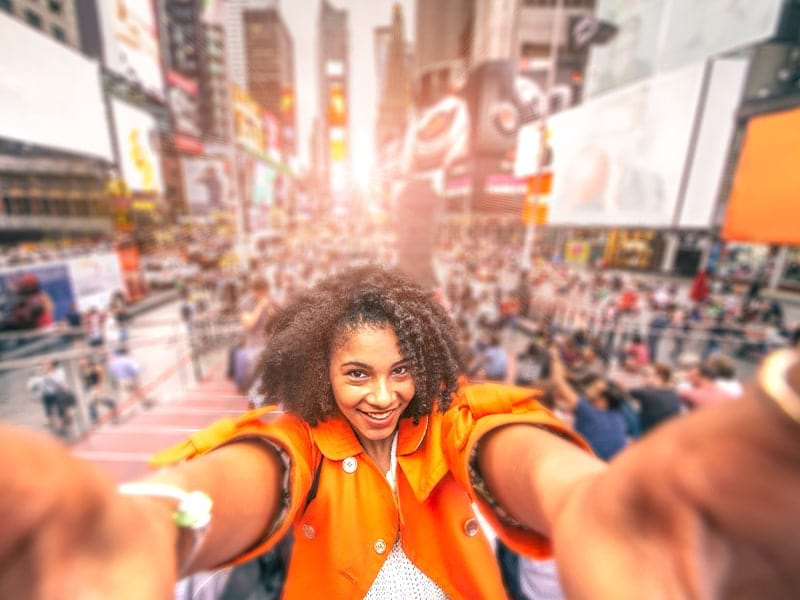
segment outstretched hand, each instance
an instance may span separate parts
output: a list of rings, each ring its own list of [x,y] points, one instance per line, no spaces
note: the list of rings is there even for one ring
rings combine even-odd
[[[111,598],[129,600],[172,598],[176,574],[175,529],[169,518],[169,508],[151,500],[129,498],[118,495],[113,484],[92,466],[75,459],[60,444],[41,435],[6,427],[0,427],[0,437],[3,441],[0,459],[0,597],[18,600],[39,599]]]
[[[604,473],[581,484],[563,508],[553,533],[560,574],[569,599],[611,598],[615,600],[702,599],[796,599],[800,594],[800,427],[791,421],[754,388],[739,402],[715,409],[706,409],[666,425],[619,455]]]

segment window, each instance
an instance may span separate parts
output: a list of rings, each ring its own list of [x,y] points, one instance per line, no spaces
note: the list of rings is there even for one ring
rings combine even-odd
[[[25,10],[25,19],[28,24],[38,29],[42,29],[42,20],[40,16],[36,13],[30,10]]]
[[[60,26],[53,25],[51,28],[52,35],[57,39],[62,42],[66,42],[66,36],[64,31]]]
[[[54,14],[62,14],[62,3],[58,0],[49,0],[48,5],[50,11]]]

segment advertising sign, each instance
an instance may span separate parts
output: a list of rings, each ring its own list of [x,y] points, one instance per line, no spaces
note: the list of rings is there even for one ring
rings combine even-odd
[[[758,116],[749,122],[743,146],[735,174],[723,229],[723,239],[764,244],[800,245],[800,172],[797,168],[797,158],[800,154],[800,108],[786,111]]]
[[[230,196],[232,187],[229,175],[222,160],[212,159],[202,157],[182,158],[183,179],[185,196],[191,212],[195,214],[206,214],[210,212],[225,210],[230,204]]]
[[[232,89],[232,98],[234,114],[234,125],[236,140],[242,147],[258,154],[263,154],[265,150],[265,141],[262,111],[260,105],[252,99],[246,91],[233,84]]]
[[[105,62],[109,69],[131,81],[139,83],[147,93],[161,99],[163,98],[163,79],[157,29],[152,0],[103,0],[96,3],[100,14],[103,33]]]
[[[33,265],[0,271],[0,322],[12,317],[10,313],[15,303],[21,300],[17,293],[21,277],[31,276],[35,277],[43,291],[47,296],[52,304],[53,310],[53,318],[56,322],[64,318],[75,301],[75,297],[67,268],[64,264],[53,263],[38,265]]]
[[[114,160],[100,81],[99,66],[65,45],[53,40],[0,10],[0,137],[70,152],[88,155],[109,161]]]
[[[202,134],[199,119],[198,86],[197,82],[183,76],[174,71],[168,71],[168,84],[169,104],[174,124],[174,129],[180,133],[199,138]]]
[[[126,184],[134,192],[153,194],[159,195],[163,193],[163,184],[160,154],[158,144],[158,127],[154,117],[117,99],[112,99],[112,106],[120,155],[122,174]]]
[[[691,170],[677,225],[681,227],[707,228],[713,225],[716,207],[720,198],[723,178],[729,159],[730,148],[736,125],[736,116],[748,70],[749,61],[744,58],[727,58],[713,61],[711,69],[699,133],[692,160]]]
[[[584,265],[588,263],[591,256],[591,246],[588,242],[582,241],[570,241],[565,244],[564,251],[564,258],[565,262],[572,264]]]
[[[103,253],[68,259],[67,266],[78,308],[82,313],[94,307],[104,311],[109,306],[114,296],[118,293],[125,293],[126,287],[117,253]]]
[[[271,207],[274,203],[276,177],[277,173],[275,169],[262,161],[253,161],[251,198],[254,205],[259,206]]]
[[[279,119],[273,114],[265,111],[263,116],[264,124],[265,142],[269,158],[276,162],[280,162],[282,158],[281,153],[282,140],[281,125]]]
[[[600,0],[597,7],[597,17],[611,22],[620,28],[617,35],[609,44],[592,48],[586,76],[586,96],[591,97],[669,70],[683,67],[769,38],[776,32],[784,0],[704,0],[700,3],[693,0]]]
[[[700,63],[594,99],[578,107],[559,114],[549,121],[554,172],[550,222],[554,224],[665,227],[672,226],[698,106],[705,63]]]

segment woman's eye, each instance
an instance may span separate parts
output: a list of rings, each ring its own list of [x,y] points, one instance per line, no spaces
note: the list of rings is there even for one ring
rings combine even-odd
[[[408,372],[408,367],[406,366],[401,366],[394,369],[394,374],[397,375],[406,375]]]
[[[353,370],[347,373],[348,376],[353,378],[356,379],[360,379],[366,377],[366,373],[362,370]]]

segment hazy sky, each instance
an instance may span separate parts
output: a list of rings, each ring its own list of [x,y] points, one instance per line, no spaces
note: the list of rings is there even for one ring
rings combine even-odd
[[[349,11],[351,79],[350,84],[351,145],[354,169],[361,172],[372,165],[373,147],[373,131],[375,126],[377,95],[374,56],[373,31],[375,27],[389,24],[394,0],[332,0],[331,4]],[[309,144],[312,122],[318,111],[317,70],[317,41],[316,37],[320,0],[281,0],[281,10],[294,38],[299,131],[298,144],[299,155],[305,164],[309,164]],[[414,0],[396,0],[404,8],[406,39],[413,40]]]

